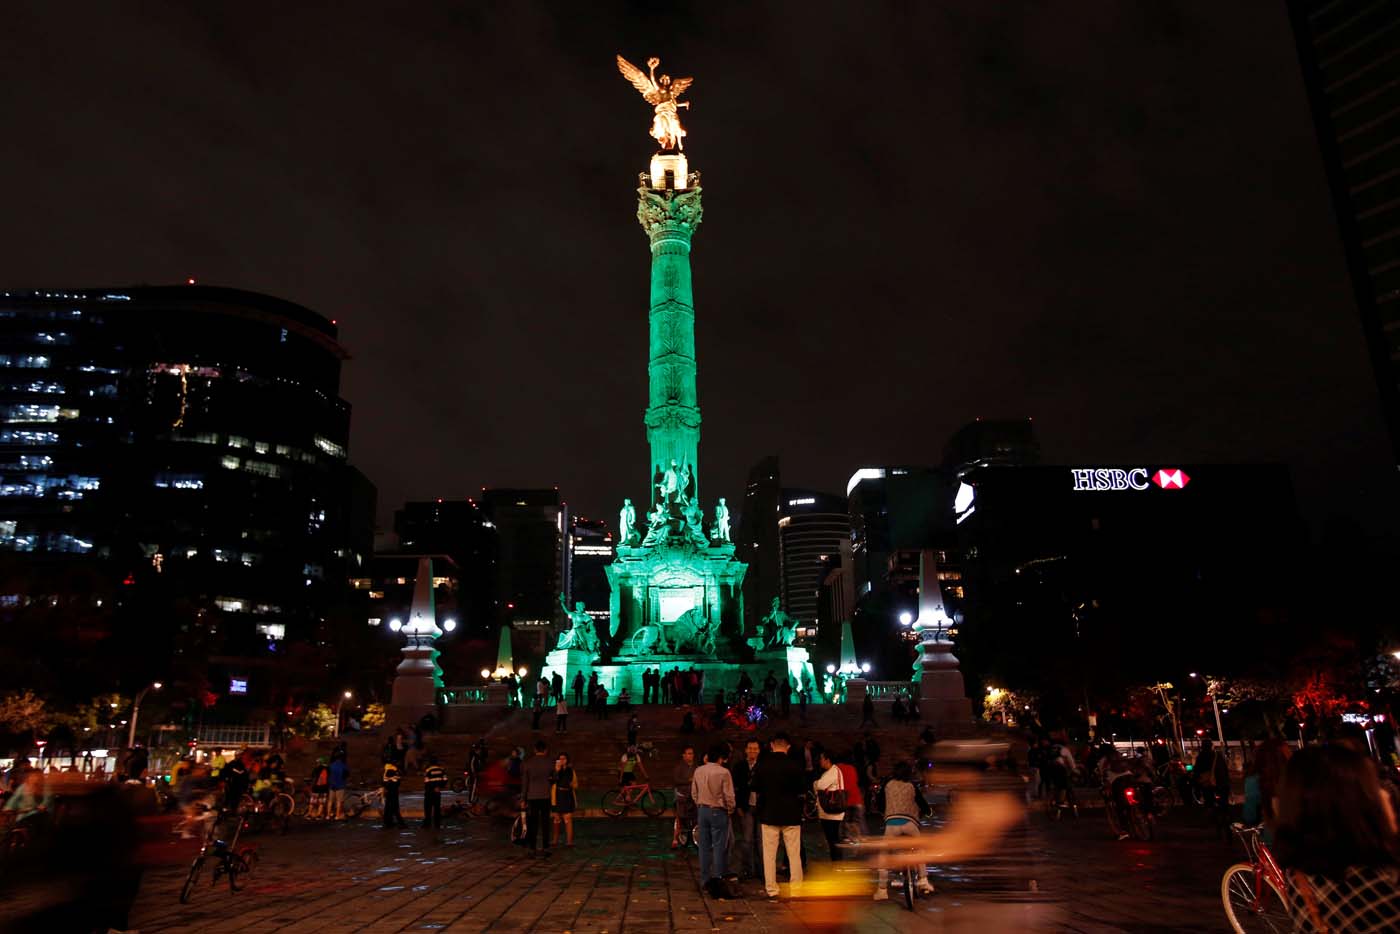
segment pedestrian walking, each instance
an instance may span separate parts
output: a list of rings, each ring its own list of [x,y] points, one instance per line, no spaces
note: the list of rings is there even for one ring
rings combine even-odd
[[[552,698],[556,702],[564,697],[564,684],[562,674],[557,671],[552,674],[551,680]]]
[[[384,801],[383,824],[383,829],[391,829],[395,827],[407,827],[400,813],[400,802],[399,798],[401,775],[397,762],[391,760],[385,763],[382,775],[382,784]]]
[[[447,784],[447,771],[440,765],[437,756],[429,756],[429,766],[424,771],[424,810],[423,827],[437,829],[441,828],[442,812],[441,801],[442,793]]]
[[[817,756],[821,773],[812,785],[816,795],[818,816],[828,845],[830,857],[833,862],[841,860],[839,847],[841,827],[845,816],[846,792],[843,776],[832,760],[829,753],[823,750]]]
[[[800,892],[803,879],[801,856],[801,827],[804,795],[806,784],[800,759],[791,755],[789,736],[780,730],[772,737],[769,754],[761,759],[756,774],[757,805],[761,830],[763,867],[765,892],[769,898],[776,898],[780,892],[777,882],[777,852],[780,839],[786,852],[790,871],[790,894]]]
[[[932,811],[912,781],[914,772],[907,761],[900,761],[894,765],[892,776],[884,785],[885,807],[885,816],[883,833],[885,837],[906,836],[916,837],[920,835],[919,818],[927,815]],[[888,871],[882,866],[879,871],[877,888],[873,899],[879,901],[888,899]],[[933,890],[921,865],[915,880],[915,888],[925,894],[931,894]]]
[[[659,675],[660,692],[661,696],[660,703],[667,704],[671,703],[673,680],[671,671]]]
[[[697,809],[697,827],[702,887],[713,896],[721,897],[720,879],[728,873],[728,837],[730,817],[736,806],[735,790],[731,773],[725,766],[729,749],[721,742],[710,747],[704,763],[694,771],[691,784],[691,794]]]
[[[534,707],[539,710],[545,706],[551,689],[550,681],[541,676],[537,681],[535,686]]]
[[[537,732],[540,728],[540,723],[544,710],[542,703],[537,703],[532,709],[532,724],[531,729]],[[537,694],[537,701],[543,700]]]
[[[572,686],[574,697],[574,707],[583,707],[583,693],[585,685],[585,680],[581,671],[576,673],[572,682]]]
[[[778,682],[773,670],[769,669],[764,680],[764,693],[765,705],[771,708],[776,705],[777,689]]]
[[[527,806],[527,823],[526,836],[532,857],[549,857],[550,816],[553,763],[547,756],[547,745],[542,738],[534,743],[534,755],[524,765],[522,771],[522,796]]]
[[[578,781],[577,774],[571,765],[568,754],[560,753],[556,759],[553,782],[551,788],[551,810],[553,814],[554,832],[554,841],[557,846],[560,842],[561,832],[565,841],[563,845],[567,847],[574,847],[574,828],[573,815],[576,808]]]
[[[555,707],[555,733],[567,733],[568,708],[565,699],[562,694],[558,698]]]
[[[634,712],[629,718],[626,727],[627,745],[632,746],[637,745],[641,724],[637,715]]]
[[[840,771],[845,794],[845,814],[843,832],[848,842],[859,843],[866,832],[864,798],[859,776],[848,755],[842,755],[836,763],[836,768]]]

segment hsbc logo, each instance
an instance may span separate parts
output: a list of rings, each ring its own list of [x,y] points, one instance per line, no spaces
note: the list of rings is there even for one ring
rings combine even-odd
[[[1075,491],[1097,491],[1148,490],[1153,483],[1162,490],[1183,489],[1190,481],[1189,475],[1179,468],[1164,468],[1151,473],[1145,468],[1124,469],[1118,468],[1074,468],[1072,472]]]

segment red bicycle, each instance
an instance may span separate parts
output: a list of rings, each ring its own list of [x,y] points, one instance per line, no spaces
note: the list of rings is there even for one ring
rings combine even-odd
[[[602,796],[601,809],[610,817],[620,817],[634,806],[638,806],[649,816],[654,817],[659,816],[666,810],[667,802],[662,792],[653,790],[648,783],[637,783],[610,790]]]
[[[1288,884],[1264,841],[1260,837],[1261,827],[1247,827],[1240,823],[1234,823],[1231,828],[1246,851],[1248,861],[1234,864],[1226,870],[1221,883],[1221,895],[1226,915],[1234,931],[1240,934],[1281,934],[1294,930],[1288,907]]]

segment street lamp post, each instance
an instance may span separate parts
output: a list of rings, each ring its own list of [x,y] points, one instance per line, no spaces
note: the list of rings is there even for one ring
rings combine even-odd
[[[336,714],[336,723],[334,737],[338,738],[341,731],[341,715],[342,705],[345,700],[351,699],[353,692],[345,690],[337,701]]]
[[[157,681],[141,689],[135,697],[133,711],[130,721],[127,742],[127,748],[133,748],[136,734],[141,704],[147,693],[153,689],[159,691],[163,686],[161,682]]]

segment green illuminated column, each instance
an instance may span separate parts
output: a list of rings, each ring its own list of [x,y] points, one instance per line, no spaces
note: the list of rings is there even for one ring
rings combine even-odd
[[[680,470],[680,489],[691,502],[698,499],[698,447],[701,419],[697,393],[693,303],[689,255],[692,237],[701,222],[702,210],[698,173],[691,173],[679,182],[672,173],[656,180],[644,174],[639,190],[638,220],[649,237],[652,255],[649,324],[649,404],[644,419],[651,451],[651,502],[654,506],[660,496],[659,486],[673,461]]]

